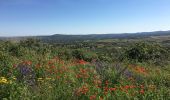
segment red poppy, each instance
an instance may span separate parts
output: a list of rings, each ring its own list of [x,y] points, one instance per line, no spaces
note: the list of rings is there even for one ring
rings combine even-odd
[[[91,97],[90,95],[90,100],[95,100],[96,99],[96,95],[92,95]]]
[[[78,60],[79,64],[86,64],[87,62],[83,60],[79,60],[79,62]]]
[[[115,88],[109,88],[110,91],[115,91],[117,89]]]
[[[141,94],[144,94],[144,90],[142,88],[140,91]]]

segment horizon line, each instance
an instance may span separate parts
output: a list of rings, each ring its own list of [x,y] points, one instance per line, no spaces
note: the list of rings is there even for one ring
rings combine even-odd
[[[56,34],[52,34],[46,35],[48,34],[40,35],[20,35],[16,36],[18,35],[14,36],[16,35],[12,36],[0,36],[0,38],[11,38],[24,37],[34,37],[43,36],[47,36],[60,35],[74,35],[72,36],[77,35],[103,35],[116,34],[114,35],[119,34],[135,34],[146,33],[159,32],[166,32],[170,31],[170,30],[159,30],[157,31],[149,31],[135,32],[129,32],[115,33],[105,33],[97,34],[99,33],[90,34],[86,33],[88,34],[68,34],[64,33]]]

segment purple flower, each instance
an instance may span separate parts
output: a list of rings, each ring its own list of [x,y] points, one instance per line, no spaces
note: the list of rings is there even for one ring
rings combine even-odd
[[[17,80],[20,82],[26,83],[27,85],[31,86],[35,85],[36,81],[35,80],[35,73],[32,68],[31,66],[22,64],[20,64],[17,66],[19,73],[17,77]]]
[[[123,75],[127,78],[129,78],[133,76],[133,72],[132,72],[127,69],[128,70],[125,70]]]

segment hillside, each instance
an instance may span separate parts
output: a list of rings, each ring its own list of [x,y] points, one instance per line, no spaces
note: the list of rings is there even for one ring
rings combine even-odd
[[[44,42],[51,42],[49,43],[58,42],[65,42],[63,43],[72,42],[78,41],[93,40],[110,39],[137,39],[148,38],[152,38],[156,36],[157,37],[158,35],[159,39],[163,37],[163,38],[169,35],[170,35],[170,31],[155,31],[153,32],[147,32],[133,33],[129,33],[113,34],[97,34],[81,35],[67,35],[57,34],[46,36],[34,36],[28,37],[30,36],[24,37],[0,37],[0,40],[5,40],[18,41],[28,38],[35,38],[39,39]]]
[[[156,31],[154,32],[148,32],[134,33],[130,33],[114,34],[97,34],[81,35],[65,35],[57,34],[50,36],[39,36],[38,38],[46,42],[71,42],[77,41],[92,40],[110,39],[132,39],[147,38],[155,36],[163,36],[170,35],[170,31]]]

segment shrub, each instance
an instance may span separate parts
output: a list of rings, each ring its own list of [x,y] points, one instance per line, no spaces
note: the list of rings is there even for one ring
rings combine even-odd
[[[72,51],[72,56],[77,59],[83,59],[83,60],[91,62],[93,59],[97,59],[98,57],[96,53],[92,52],[79,49],[75,49],[77,50]]]
[[[144,62],[146,62],[151,61],[155,63],[158,61],[164,61],[164,59],[168,56],[166,56],[167,54],[166,49],[158,44],[152,44],[144,42],[141,42],[137,43],[131,46],[127,49],[125,50],[124,57],[125,58],[131,61]]]
[[[21,40],[19,44],[19,45],[23,47],[34,48],[34,49],[38,47],[40,47],[40,40],[31,38],[29,38],[25,40]]]

